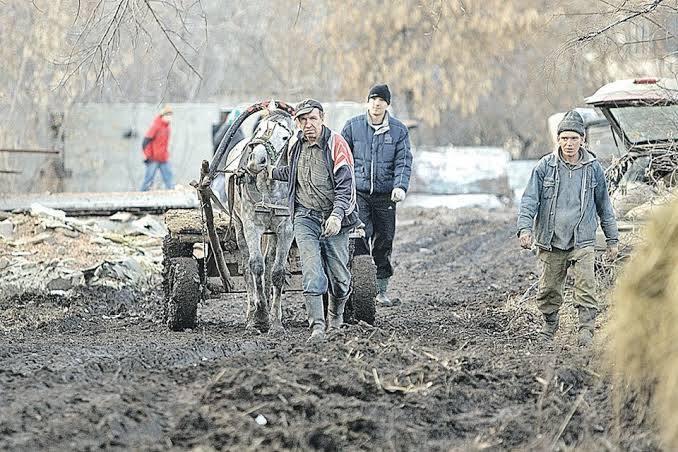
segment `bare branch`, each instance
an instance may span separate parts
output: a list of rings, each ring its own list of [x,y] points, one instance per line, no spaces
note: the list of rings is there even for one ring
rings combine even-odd
[[[183,54],[178,48],[172,39],[169,35],[168,32],[160,20],[151,6],[149,0],[144,0],[147,6],[155,21],[158,25],[165,36],[178,55],[185,64],[194,72],[197,77],[201,80],[203,79],[202,75],[197,71],[191,63],[187,60]]]
[[[262,37],[261,38],[253,39],[247,41],[248,46],[259,56],[260,56],[264,63],[269,69],[274,76],[284,85],[282,86],[287,86],[288,83],[283,76],[277,69],[275,64],[271,60],[267,54],[264,46]]]
[[[167,93],[167,88],[169,85],[169,79],[170,75],[179,56],[179,52],[176,52],[171,64],[166,74],[165,82],[161,96],[161,103],[165,101],[165,97]]]
[[[666,35],[666,39],[669,39],[675,37],[675,35],[664,27],[665,26],[661,24],[655,20],[651,17],[650,17],[645,16],[644,19],[653,24],[660,30],[664,31]]]
[[[633,45],[646,44],[658,42],[665,41],[674,37],[672,35],[666,37],[650,39],[643,40],[629,41],[622,43],[623,46],[629,46]]]
[[[175,36],[182,42],[192,50],[196,53],[198,53],[198,50],[188,41],[181,35],[177,32],[173,30],[169,29],[168,28],[167,33]]]
[[[575,39],[574,42],[579,42],[581,43],[590,41],[612,29],[639,16],[643,16],[651,12],[657,8],[664,0],[654,0],[651,4],[643,10],[637,11],[618,20],[600,29],[593,31]]]
[[[34,8],[42,14],[46,13],[44,12],[46,11],[44,11],[38,7],[36,3],[35,4],[35,0],[32,0],[32,4]]]
[[[81,2],[82,1],[78,0],[76,14],[74,20],[73,19],[72,25],[75,25],[77,22],[79,18],[81,7]]]
[[[83,32],[79,34],[75,42],[71,47],[70,53],[66,63],[67,67],[71,65],[73,58],[80,43],[80,41],[89,35],[89,30],[98,10],[102,6],[103,0],[99,0],[98,2],[92,10],[90,16],[86,19]],[[86,60],[82,60],[77,66],[75,70],[70,73],[70,75],[66,72],[57,86],[63,87],[68,81],[84,64]]]
[[[553,17],[566,17],[589,16],[595,16],[610,15],[616,12],[608,9],[607,11],[579,11],[575,12],[559,13],[553,14]]]
[[[94,84],[98,84],[103,77],[104,71],[107,66],[107,61],[110,51],[110,47],[113,40],[117,33],[119,33],[119,27],[121,23],[130,0],[121,0],[116,9],[114,15],[97,46],[97,48],[101,58],[101,64]],[[110,35],[104,49],[103,45],[104,41],[109,34],[110,30]],[[126,5],[122,8],[123,3]],[[117,19],[117,26],[115,23]]]
[[[625,0],[620,4],[618,5],[608,1],[604,0],[597,0],[600,2],[604,4],[613,8],[615,9],[610,13],[618,13],[622,11],[627,12],[635,12],[635,11],[624,8],[627,3],[627,0]]]
[[[299,0],[297,11],[297,13],[292,27],[295,28],[298,22],[302,8],[302,4],[301,0]]]
[[[204,21],[205,33],[205,44],[207,44],[209,40],[208,37],[208,24],[207,15],[200,0],[198,0],[202,14],[201,15]]]

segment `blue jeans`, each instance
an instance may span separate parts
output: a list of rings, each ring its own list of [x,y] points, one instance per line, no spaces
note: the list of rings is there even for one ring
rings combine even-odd
[[[174,189],[173,174],[169,162],[160,162],[149,160],[145,165],[146,167],[144,179],[142,184],[141,191],[148,191],[153,183],[156,172],[160,170],[166,188],[170,189]]]
[[[297,206],[295,210],[294,225],[294,233],[298,248],[302,267],[303,291],[304,295],[322,295],[328,292],[335,298],[340,299],[350,295],[351,279],[351,274],[348,268],[349,250],[349,231],[343,231],[333,237],[321,237],[325,219],[322,213]]]

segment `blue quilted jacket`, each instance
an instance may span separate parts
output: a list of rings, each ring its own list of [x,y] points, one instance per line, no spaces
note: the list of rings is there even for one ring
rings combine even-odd
[[[385,133],[374,135],[374,129],[368,124],[367,113],[352,118],[347,121],[342,131],[342,135],[350,146],[354,156],[356,185],[357,191],[370,194],[377,193],[381,194],[390,193],[395,188],[400,188],[406,191],[408,190],[412,164],[412,154],[410,148],[408,129],[402,122],[388,115],[389,131]]]

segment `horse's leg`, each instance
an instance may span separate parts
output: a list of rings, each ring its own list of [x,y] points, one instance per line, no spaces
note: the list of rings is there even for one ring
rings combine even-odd
[[[272,266],[272,275],[273,295],[271,309],[271,319],[273,327],[280,331],[284,331],[282,323],[282,295],[286,274],[286,266],[290,248],[294,238],[292,224],[289,219],[286,219],[279,224],[276,236],[277,240],[275,252],[275,259]]]
[[[269,300],[269,305],[272,313],[274,308],[275,298],[273,298],[272,270],[275,259],[275,255],[278,242],[278,236],[275,234],[265,235],[266,249],[264,255],[266,260],[266,264],[264,270],[264,286],[267,300]],[[271,328],[268,330],[269,334],[278,334],[282,332],[282,325],[280,322],[276,322],[272,315],[268,317],[271,323]]]
[[[252,304],[251,293],[253,293],[253,282],[250,276],[249,261],[249,251],[243,231],[243,224],[238,220],[234,218],[236,229],[236,239],[241,258],[241,266],[246,286],[246,296],[244,302],[245,321],[248,326],[251,322],[254,310]]]
[[[261,238],[264,231],[264,228],[253,223],[250,223],[244,226],[243,233],[248,244],[249,254],[249,259],[248,263],[250,275],[254,288],[252,295],[254,303],[254,315],[250,322],[249,326],[253,326],[260,330],[267,331],[269,327],[268,308],[268,301],[264,291],[264,259],[261,249]]]
[[[265,254],[265,274],[264,278],[265,286],[265,293],[267,298],[270,299],[272,295],[272,283],[271,276],[276,252],[277,242],[277,234],[270,234],[265,236],[266,245]]]

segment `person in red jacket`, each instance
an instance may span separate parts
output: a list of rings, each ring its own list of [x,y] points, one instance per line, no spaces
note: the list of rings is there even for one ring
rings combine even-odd
[[[152,185],[156,172],[160,170],[165,186],[169,189],[174,188],[173,176],[169,162],[169,153],[168,149],[170,134],[170,124],[173,112],[169,105],[165,105],[160,113],[154,120],[144,138],[142,145],[145,167],[146,165],[144,180],[142,184],[141,191],[148,191]]]

